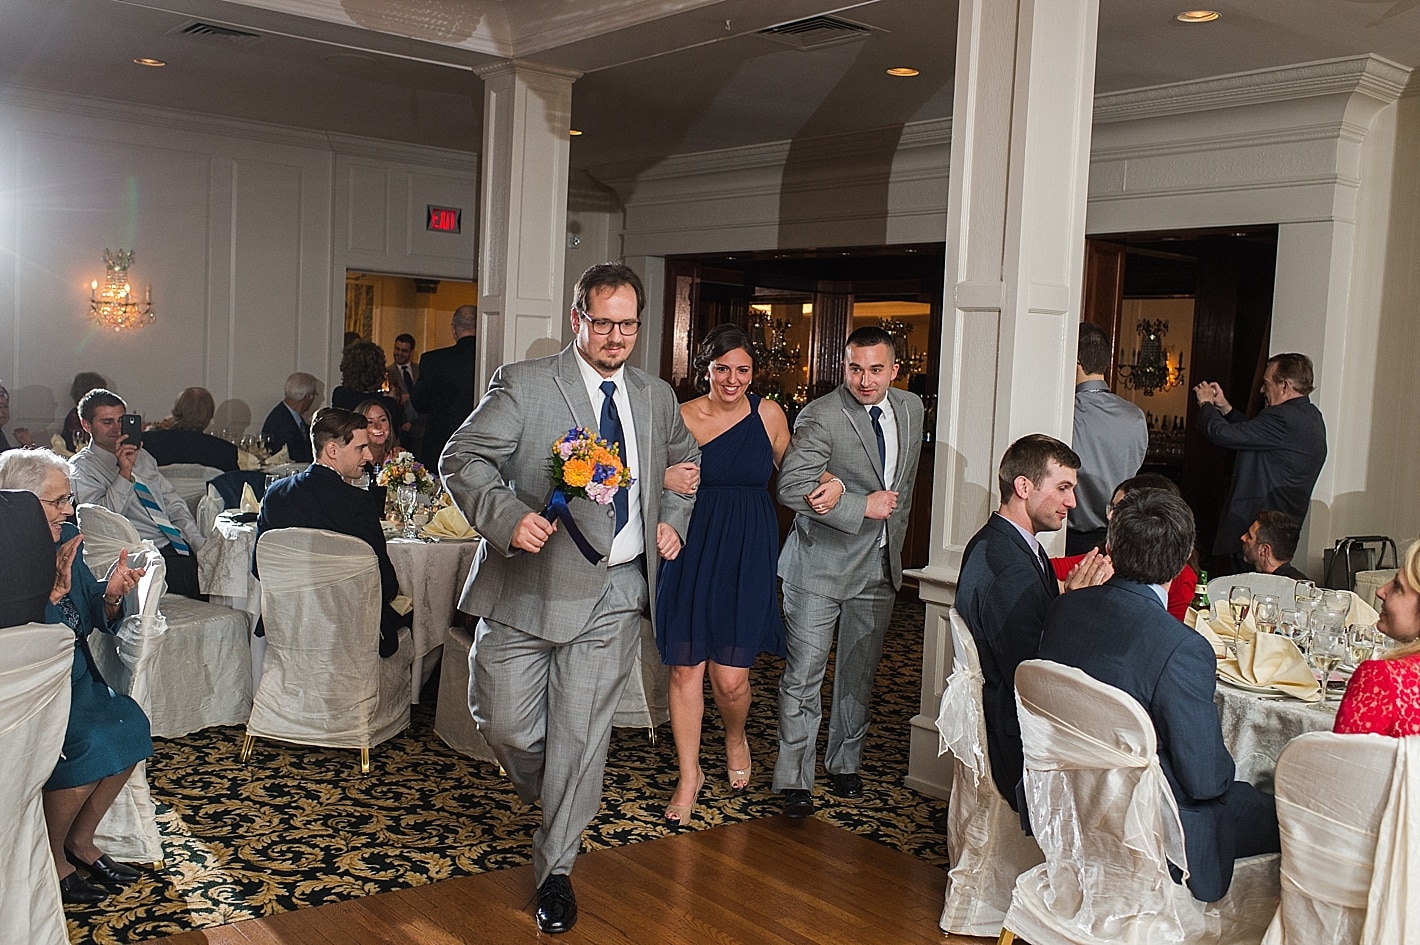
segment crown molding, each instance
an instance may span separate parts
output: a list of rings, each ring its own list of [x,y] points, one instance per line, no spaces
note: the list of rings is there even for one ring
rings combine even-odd
[[[458,151],[342,134],[308,130],[248,120],[218,117],[193,112],[102,100],[97,98],[12,87],[0,89],[0,106],[31,109],[49,115],[64,115],[90,122],[114,122],[125,126],[154,128],[171,133],[212,135],[254,142],[394,161],[415,162],[427,166],[477,173],[479,156],[477,151]],[[134,141],[154,140],[135,135]]]
[[[1412,71],[1379,56],[1363,55],[1232,74],[1194,81],[1167,84],[1095,96],[1093,121],[1097,124],[1154,118],[1197,112],[1329,95],[1359,93],[1384,103],[1392,102],[1402,94],[1412,77]]]

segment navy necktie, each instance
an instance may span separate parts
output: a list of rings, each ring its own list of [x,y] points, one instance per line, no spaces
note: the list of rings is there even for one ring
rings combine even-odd
[[[883,472],[885,485],[892,486],[886,482],[886,449],[885,436],[880,421],[883,412],[880,406],[871,406],[868,412],[871,418],[872,427],[876,438],[878,453],[880,461],[880,466]]]
[[[403,378],[404,391],[407,395],[412,391],[413,383],[409,370],[407,366],[402,366],[401,370]]]
[[[600,388],[604,394],[604,400],[600,411],[599,426],[601,437],[613,446],[618,446],[622,463],[629,468],[629,459],[622,426],[614,399],[616,388],[615,382],[608,380],[601,383]],[[626,524],[629,514],[628,488],[620,488],[613,498],[615,513],[615,526],[618,533]]]
[[[1038,547],[1038,553],[1040,561],[1044,571],[1044,575],[1048,583],[1054,579],[1054,571],[1049,557],[1042,545]]]

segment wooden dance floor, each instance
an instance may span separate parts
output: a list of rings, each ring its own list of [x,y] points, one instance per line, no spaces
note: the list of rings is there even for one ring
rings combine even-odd
[[[814,818],[798,821],[771,817],[588,853],[579,856],[573,877],[580,917],[573,931],[556,937],[539,935],[532,917],[535,900],[531,866],[492,872],[160,939],[168,945],[483,945],[551,940],[592,945],[808,945],[812,943],[859,943],[863,945],[977,943],[989,940],[944,935],[938,928],[945,879],[943,870]]]

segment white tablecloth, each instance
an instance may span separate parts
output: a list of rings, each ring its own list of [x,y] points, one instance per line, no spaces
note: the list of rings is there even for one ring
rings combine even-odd
[[[1237,778],[1264,788],[1270,792],[1277,759],[1286,743],[1301,734],[1314,731],[1331,731],[1339,702],[1339,693],[1332,691],[1325,706],[1287,698],[1275,698],[1242,691],[1219,681],[1214,700],[1219,710],[1224,741],[1236,764]]]
[[[478,540],[429,542],[391,538],[386,545],[399,581],[400,592],[413,600],[413,635],[412,696],[416,703],[424,677],[425,658],[443,645],[445,635],[456,617],[458,599],[478,545]],[[260,585],[250,572],[256,536],[256,523],[236,523],[220,518],[198,557],[200,588],[215,601],[251,614],[253,629],[260,612]],[[264,653],[264,640],[253,640],[254,680],[260,679],[260,653]]]
[[[400,592],[413,600],[413,622],[412,629],[414,648],[412,701],[416,703],[426,675],[424,664],[432,652],[442,648],[448,629],[454,622],[459,598],[479,544],[479,540],[427,542],[418,540],[392,539],[387,542],[388,552],[399,580]]]

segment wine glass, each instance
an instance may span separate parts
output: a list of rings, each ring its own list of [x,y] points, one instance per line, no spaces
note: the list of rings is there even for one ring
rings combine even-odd
[[[1276,631],[1281,616],[1280,601],[1276,596],[1263,595],[1256,598],[1254,605],[1254,618],[1259,632],[1271,633]]]
[[[1240,628],[1252,605],[1252,591],[1248,586],[1236,585],[1229,590],[1228,603],[1233,621],[1232,650],[1236,656]]]
[[[1327,684],[1331,674],[1350,650],[1345,630],[1327,624],[1313,629],[1309,657],[1314,670],[1319,674],[1322,694],[1321,705],[1325,706],[1327,701]]]
[[[1309,629],[1312,615],[1319,606],[1321,594],[1315,583],[1309,580],[1302,580],[1297,582],[1295,590],[1295,598],[1296,608],[1303,618],[1307,629]]]
[[[1374,626],[1356,625],[1351,628],[1349,664],[1353,669],[1372,657],[1377,646],[1377,632]]]
[[[1344,626],[1351,609],[1352,597],[1349,591],[1332,589],[1323,589],[1321,593],[1321,601],[1320,610],[1335,622],[1339,622]]]
[[[1278,627],[1281,634],[1292,640],[1300,650],[1306,646],[1307,636],[1309,632],[1305,616],[1297,610],[1281,610]]]
[[[417,538],[413,514],[418,502],[418,491],[415,485],[400,485],[397,490],[396,495],[397,506],[404,526],[402,536],[406,538]]]

